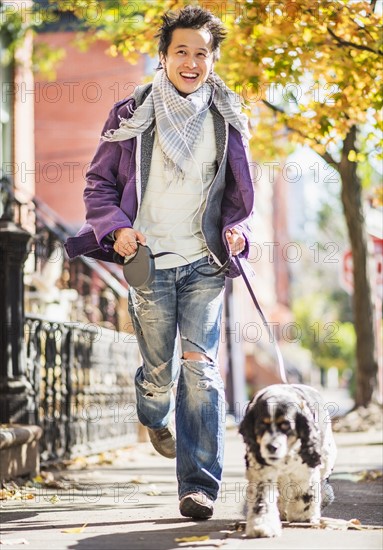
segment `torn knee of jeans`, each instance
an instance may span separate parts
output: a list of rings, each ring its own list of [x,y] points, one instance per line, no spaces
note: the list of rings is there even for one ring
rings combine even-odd
[[[208,390],[212,386],[212,382],[209,380],[199,380],[197,384],[197,389],[204,390]]]
[[[213,389],[219,389],[223,387],[223,383],[217,363],[210,361],[203,361],[205,362],[183,359],[183,365],[186,370],[187,368],[188,373],[187,377],[189,378],[190,382],[195,384],[195,389],[202,391],[209,391]]]
[[[161,396],[165,393],[169,392],[173,387],[174,386],[174,382],[170,382],[169,384],[162,386],[158,386],[143,379],[142,384],[142,389],[143,387],[145,397],[152,398],[160,397]]]
[[[208,363],[213,363],[212,359],[209,356],[202,352],[192,351],[186,351],[185,353],[184,351],[182,358],[185,360],[201,362]]]
[[[206,391],[215,390],[219,390],[224,387],[223,386],[223,382],[220,376],[219,376],[211,378],[209,377],[202,377],[197,381],[196,386],[197,390]]]
[[[208,363],[214,363],[214,361],[206,354],[205,349],[195,342],[181,335],[182,349],[183,352],[182,359],[186,360],[193,361]]]

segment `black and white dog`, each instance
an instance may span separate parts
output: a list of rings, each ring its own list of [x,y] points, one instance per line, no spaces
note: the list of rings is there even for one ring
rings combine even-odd
[[[322,506],[330,503],[333,499],[332,489],[327,480],[333,468],[336,456],[336,449],[331,426],[331,419],[319,392],[309,386],[294,384],[274,384],[256,394],[249,404],[239,428],[246,446],[246,476],[249,483],[247,489],[247,512],[246,535],[250,537],[271,537],[281,535],[282,529],[281,521],[319,523]]]

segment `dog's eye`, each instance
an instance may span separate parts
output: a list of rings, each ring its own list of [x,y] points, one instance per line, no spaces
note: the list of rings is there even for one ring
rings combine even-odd
[[[288,421],[283,421],[278,424],[278,428],[282,431],[285,432],[289,431],[290,427],[290,422]]]
[[[259,425],[260,429],[265,430],[269,428],[270,428],[270,424],[271,424],[270,420],[266,419],[264,420],[260,420]]]

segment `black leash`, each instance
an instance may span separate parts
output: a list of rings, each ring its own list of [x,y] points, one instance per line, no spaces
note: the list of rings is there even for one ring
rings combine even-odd
[[[288,384],[283,358],[277,341],[271,331],[264,314],[255,295],[248,279],[241,264],[241,262],[237,255],[234,259],[249,292],[255,306],[268,333],[271,342],[275,343],[274,344],[277,356],[279,369],[279,375],[283,383]]]
[[[198,268],[191,266],[193,271],[194,271],[204,276],[209,277],[213,277],[227,270],[229,267],[232,257],[231,252],[228,259],[228,260],[216,270],[213,272],[208,273]],[[182,258],[188,263],[189,263],[187,259],[182,255],[178,253],[170,252],[162,252],[155,254],[150,254],[153,259],[161,257],[167,255],[176,255]]]
[[[179,253],[169,252],[162,252],[155,254],[152,253],[149,247],[137,242],[137,249],[135,254],[128,257],[124,257],[115,252],[114,257],[115,263],[123,266],[123,273],[126,280],[132,287],[138,288],[147,286],[153,281],[155,274],[155,259],[167,255],[176,255],[184,259],[186,263],[189,263],[187,259]],[[191,266],[192,270],[206,277],[214,277],[228,269],[233,255],[230,254],[226,262],[217,269],[213,271],[207,272],[204,270]]]

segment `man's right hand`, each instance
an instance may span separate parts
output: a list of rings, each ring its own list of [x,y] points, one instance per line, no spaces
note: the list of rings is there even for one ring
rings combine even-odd
[[[128,256],[135,254],[137,247],[137,241],[144,245],[146,244],[146,237],[140,232],[132,228],[120,228],[115,231],[115,241],[113,247],[116,252],[123,257]]]

